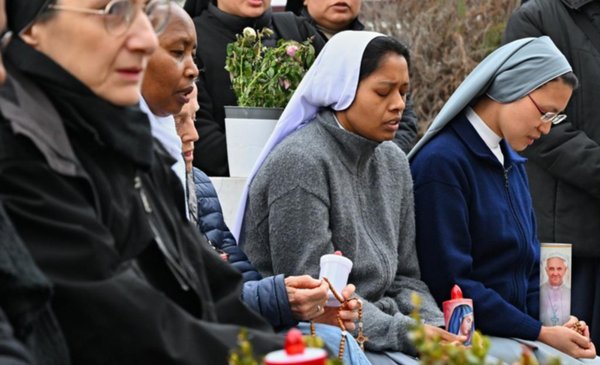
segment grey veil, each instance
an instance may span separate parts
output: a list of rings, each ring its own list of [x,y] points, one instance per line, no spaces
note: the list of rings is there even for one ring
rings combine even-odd
[[[451,96],[430,126],[423,137],[409,153],[408,156],[411,160],[419,150],[448,123],[476,98],[485,94],[492,99],[501,103],[510,103],[523,97],[539,87],[561,75],[572,71],[571,66],[549,37],[543,36],[538,38],[526,38],[514,41],[499,48],[487,57],[472,71]]]

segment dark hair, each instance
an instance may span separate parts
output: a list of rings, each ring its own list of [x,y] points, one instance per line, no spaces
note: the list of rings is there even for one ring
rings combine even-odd
[[[388,36],[379,36],[370,41],[370,42],[365,49],[362,58],[359,76],[359,81],[360,81],[372,74],[379,66],[384,57],[391,53],[397,54],[405,58],[410,67],[410,58],[408,48],[395,38]]]
[[[291,11],[295,13],[297,15],[301,15],[301,13],[304,7],[303,0],[287,0],[285,8],[285,11]]]
[[[217,7],[217,0],[186,0],[184,4],[184,10],[193,18],[199,16],[205,10],[209,7],[209,3],[211,3]]]
[[[30,0],[26,1],[18,0],[7,0],[5,4],[6,10],[7,25],[9,30],[10,30],[15,34],[19,34],[35,22],[52,16],[52,14],[46,15],[49,6],[57,1],[55,0]]]
[[[579,81],[576,75],[571,71],[569,71],[569,72],[558,77],[554,80],[560,80],[570,87],[574,90],[578,88],[579,86]]]

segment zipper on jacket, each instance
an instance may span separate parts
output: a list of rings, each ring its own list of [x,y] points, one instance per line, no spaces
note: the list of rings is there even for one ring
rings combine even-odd
[[[168,249],[154,221],[155,220],[150,202],[144,190],[141,179],[137,174],[134,179],[134,188],[137,190],[148,218],[147,221],[152,231],[155,240],[159,248],[166,260],[167,265],[173,274],[180,286],[184,291],[188,291],[190,289],[190,285],[188,284],[185,272],[177,260]]]
[[[503,170],[504,176],[505,186],[508,190],[509,186],[509,182],[508,175],[510,172],[513,166],[511,164],[508,168],[504,169]]]
[[[525,234],[525,231],[522,226],[522,223],[515,211],[511,194],[509,187],[509,174],[512,169],[512,164],[506,169],[504,169],[504,175],[507,197],[510,209],[519,231],[522,239],[524,243],[522,248],[520,244],[518,248],[519,252],[518,257],[522,259],[526,257],[527,252],[521,253],[523,247],[527,251],[527,238]],[[518,295],[518,286],[516,271],[513,275],[513,283],[514,289],[513,296]],[[520,260],[519,259],[519,264],[515,267],[519,268],[524,265],[520,264]],[[521,298],[517,297],[515,302],[520,302]]]

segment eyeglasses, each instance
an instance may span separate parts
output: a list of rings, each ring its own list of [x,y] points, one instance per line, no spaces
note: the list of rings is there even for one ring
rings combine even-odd
[[[555,125],[560,123],[566,119],[567,118],[567,114],[562,114],[551,112],[544,112],[535,101],[528,93],[527,95],[529,99],[530,99],[541,115],[540,120],[544,123],[551,123]]]
[[[137,5],[131,0],[113,0],[108,3],[104,9],[91,9],[58,4],[51,4],[47,8],[58,11],[70,11],[103,16],[105,27],[108,33],[115,35],[120,35],[127,31],[135,19]],[[170,15],[170,0],[153,0],[144,5],[144,12],[149,19],[154,30],[157,34],[164,30]]]

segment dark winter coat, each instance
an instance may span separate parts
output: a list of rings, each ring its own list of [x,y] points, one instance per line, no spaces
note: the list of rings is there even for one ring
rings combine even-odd
[[[229,73],[225,70],[226,48],[228,44],[234,42],[236,34],[241,34],[245,27],[252,27],[258,29],[269,27],[275,31],[274,38],[263,43],[272,47],[279,37],[280,31],[274,26],[271,11],[267,12],[257,19],[243,18],[222,12],[211,3],[200,15],[194,17],[199,46],[196,53],[198,66],[201,70],[198,85],[198,100],[201,107],[197,113],[196,127],[200,137],[194,148],[194,165],[199,168],[210,176],[229,176],[226,147],[224,119],[224,105],[237,105],[237,100],[232,89]],[[309,37],[317,34],[315,29],[301,18],[296,17],[296,23],[301,37],[295,41],[304,41]],[[320,37],[315,37],[314,46],[318,52],[323,46],[320,42]]]
[[[316,22],[310,15],[307,8],[303,7],[299,13],[299,15],[309,20],[310,23],[317,28],[317,29],[322,37],[326,39],[326,35],[320,31],[319,31],[317,23]],[[357,18],[353,20],[345,30],[351,30],[360,31],[365,29],[365,28],[364,24]]]
[[[30,355],[25,348],[13,335],[13,331],[7,319],[0,308],[0,363],[7,365],[31,365],[33,362]]]
[[[580,86],[574,93],[565,111],[568,117],[564,122],[553,127],[548,135],[544,136],[527,148],[523,154],[528,158],[527,168],[538,225],[538,234],[541,242],[572,242],[574,257],[600,259],[600,182],[600,53],[571,17],[567,8],[574,7],[592,19],[597,30],[596,37],[600,37],[600,1],[531,0],[518,9],[511,17],[506,29],[504,42],[526,37],[549,36],[566,57],[581,82]]]
[[[10,77],[0,93],[0,198],[8,215],[39,268],[51,281],[56,291],[51,303],[64,333],[73,363],[89,365],[100,364],[226,364],[229,350],[237,345],[237,337],[241,327],[250,328],[255,348],[259,354],[281,347],[280,338],[272,334],[270,326],[241,302],[242,276],[211,251],[206,241],[186,219],[181,185],[170,169],[173,160],[152,140],[148,118],[137,108],[117,107],[100,98],[47,57],[14,37],[5,52]]]
[[[275,327],[279,329],[292,326],[297,323],[292,316],[283,274],[263,278],[250,262],[246,255],[239,247],[224,221],[222,211],[215,188],[207,175],[195,167],[193,171],[198,207],[198,227],[207,237],[214,247],[227,253],[229,262],[241,272],[244,278],[243,299],[246,304],[264,317]]]
[[[526,149],[524,155],[529,158],[527,168],[538,225],[539,240],[543,242],[564,242],[573,244],[571,313],[586,322],[590,326],[591,338],[597,346],[600,342],[600,306],[595,304],[600,293],[600,224],[600,123],[600,50],[593,45],[591,39],[600,39],[600,0],[531,0],[512,14],[505,31],[504,42],[524,37],[548,35],[569,61],[580,82],[579,88],[575,90],[565,111],[568,118]],[[572,13],[578,13],[591,20],[596,34],[586,34],[572,17]]]
[[[38,269],[16,232],[0,203],[0,364],[23,365],[27,364],[48,365],[66,365],[70,363],[68,351],[62,332],[50,307],[51,287],[50,283]]]

